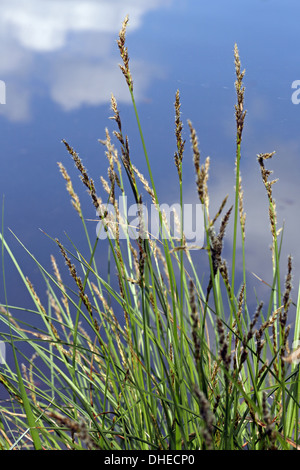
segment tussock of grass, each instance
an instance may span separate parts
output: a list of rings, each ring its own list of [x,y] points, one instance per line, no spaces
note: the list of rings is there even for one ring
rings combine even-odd
[[[118,45],[122,61],[120,67],[129,89],[148,168],[148,177],[143,176],[131,160],[128,137],[124,133],[116,99],[112,96],[111,103],[115,128],[113,135],[106,129],[103,143],[108,163],[108,174],[101,178],[103,188],[100,194],[77,153],[68,142],[63,141],[97,212],[107,237],[109,264],[104,268],[98,265],[95,256],[99,240],[90,237],[78,195],[74,191],[70,176],[62,163],[58,164],[73,205],[81,220],[89,252],[88,260],[70,239],[73,250],[67,249],[61,240],[52,240],[58,256],[62,256],[67,270],[61,275],[55,255],[51,255],[53,273],[46,271],[36,258],[24,248],[35,261],[44,279],[49,301],[47,306],[43,305],[29,278],[25,277],[2,233],[2,252],[7,251],[27,289],[33,303],[33,312],[41,319],[44,326],[38,329],[16,319],[18,308],[3,300],[0,313],[2,329],[1,337],[14,358],[14,367],[3,364],[0,369],[0,382],[8,394],[0,409],[0,445],[2,449],[108,449],[112,450],[223,449],[298,449],[299,381],[298,350],[289,349],[290,327],[287,322],[291,299],[292,258],[288,257],[286,280],[282,283],[279,265],[282,232],[278,229],[273,191],[275,180],[269,181],[271,171],[264,167],[275,153],[261,154],[258,159],[269,205],[270,235],[272,239],[273,285],[266,292],[267,302],[258,302],[255,312],[248,310],[245,253],[246,227],[240,166],[242,135],[245,118],[243,78],[238,49],[234,48],[237,102],[236,107],[235,204],[228,209],[226,195],[216,215],[210,215],[209,178],[209,157],[202,164],[195,127],[188,121],[195,171],[195,185],[204,210],[205,244],[209,269],[208,286],[201,281],[193,262],[193,252],[188,245],[179,219],[180,237],[165,236],[172,231],[160,206],[134,97],[128,51],[125,45],[127,17],[119,34]],[[140,206],[139,231],[136,238],[121,239],[120,232],[123,222],[118,200],[128,195]],[[185,146],[180,111],[180,96],[177,90],[175,97],[175,144],[174,161],[178,174],[178,189],[181,205],[183,200],[182,178]],[[161,233],[159,238],[145,237],[141,205],[149,201],[157,207]],[[227,226],[232,223],[233,229],[231,273],[223,256],[223,243]],[[235,262],[238,236],[242,239],[243,274],[241,284],[237,286]],[[293,340],[298,341],[300,329],[298,298]],[[31,348],[31,354],[24,355],[23,344]],[[108,203],[114,207],[114,215],[108,211]]]

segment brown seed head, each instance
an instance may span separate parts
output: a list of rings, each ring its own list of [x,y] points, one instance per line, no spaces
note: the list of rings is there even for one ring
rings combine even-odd
[[[123,61],[123,65],[119,65],[120,68],[126,80],[128,86],[131,91],[133,91],[133,82],[129,66],[129,61],[128,50],[126,46],[125,47],[126,34],[126,30],[129,19],[128,15],[127,15],[124,20],[122,24],[122,27],[119,34],[119,38],[117,42],[122,60]]]

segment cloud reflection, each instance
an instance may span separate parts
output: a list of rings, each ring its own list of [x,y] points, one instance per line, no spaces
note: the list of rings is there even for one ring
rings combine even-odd
[[[52,51],[63,47],[67,39],[67,35],[71,32],[93,31],[98,32],[117,33],[126,14],[130,12],[131,18],[131,31],[141,26],[143,14],[158,7],[170,4],[170,0],[149,0],[145,2],[138,0],[116,0],[112,1],[106,0],[42,0],[26,0],[26,3],[19,0],[2,0],[0,20],[5,28],[23,47],[37,51]]]
[[[297,215],[300,210],[299,192],[297,179],[300,169],[299,157],[300,151],[299,142],[292,140],[287,143],[273,137],[271,146],[265,141],[261,141],[248,145],[244,142],[247,152],[242,152],[241,168],[242,184],[244,195],[244,209],[246,213],[246,261],[247,275],[250,282],[249,287],[252,296],[254,287],[259,298],[264,298],[269,293],[269,289],[251,273],[253,273],[266,282],[272,285],[272,265],[271,250],[272,238],[270,228],[267,194],[261,178],[260,170],[256,156],[256,147],[265,148],[269,151],[276,151],[274,157],[266,162],[266,168],[273,171],[270,179],[278,178],[278,182],[273,186],[273,196],[276,202],[277,220],[277,229],[284,227],[281,255],[281,276],[284,284],[287,268],[287,258],[290,253],[293,259],[293,283],[296,290],[298,286],[300,273],[299,238],[299,220]],[[234,203],[234,182],[233,160],[231,167],[227,161],[223,163],[219,160],[215,162],[211,158],[211,173],[216,177],[213,183],[209,183],[209,192],[213,195],[211,203],[211,216],[215,214],[226,194],[230,194],[226,205],[227,209]],[[226,231],[225,240],[225,256],[230,266],[231,260],[233,228],[233,215]],[[240,236],[238,238],[237,269],[242,270],[242,248]]]
[[[95,64],[85,60],[80,61],[80,67],[77,62],[71,61],[67,62],[60,62],[56,68],[54,77],[51,83],[51,97],[57,103],[66,111],[72,110],[84,105],[99,105],[109,102],[112,92],[118,101],[127,102],[131,102],[130,94],[124,79],[115,61],[109,60],[103,60],[99,63]],[[137,99],[143,98],[150,83],[156,77],[163,77],[163,71],[159,68],[146,63],[131,61],[131,69],[133,69],[135,97]]]
[[[0,49],[1,53],[0,78],[7,83],[7,90],[13,90],[14,95],[8,93],[6,106],[0,109],[1,114],[14,121],[22,121],[30,118],[30,104],[34,91],[29,85],[34,81],[40,81],[48,88],[50,97],[65,110],[71,110],[84,105],[97,105],[109,101],[111,92],[118,90],[118,100],[128,102],[128,92],[123,83],[116,61],[112,56],[116,52],[114,48],[117,35],[126,14],[130,15],[130,24],[128,28],[128,35],[140,28],[145,14],[152,10],[170,5],[173,0],[149,0],[145,2],[138,0],[101,0],[42,0],[27,0],[23,2],[19,0],[2,0],[0,20]],[[136,62],[136,68],[141,77],[136,77],[144,84],[139,89],[137,80],[137,97],[142,97],[153,78],[161,73],[158,68]],[[46,73],[41,72],[41,63],[45,64]]]

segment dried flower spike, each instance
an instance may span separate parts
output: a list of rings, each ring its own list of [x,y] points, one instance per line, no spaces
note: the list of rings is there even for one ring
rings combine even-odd
[[[208,449],[212,449],[213,445],[213,441],[212,438],[214,430],[214,425],[215,417],[210,407],[210,403],[207,399],[205,395],[199,388],[195,383],[193,389],[194,394],[198,401],[200,414],[204,422],[204,426],[201,431],[205,444]]]
[[[77,168],[81,174],[81,176],[80,177],[83,183],[88,189],[88,191],[91,197],[93,204],[97,211],[99,208],[99,201],[96,192],[93,180],[89,177],[85,168],[82,163],[81,159],[76,151],[63,139],[62,141],[65,145],[69,153],[72,157]]]
[[[117,42],[122,60],[123,61],[123,65],[119,65],[120,68],[126,80],[128,86],[131,91],[133,91],[133,82],[129,66],[129,61],[128,50],[126,46],[125,48],[126,30],[129,19],[128,15],[127,15],[124,20],[122,24],[122,28],[119,34],[119,38]]]
[[[226,339],[222,320],[219,318],[217,318],[217,329],[219,337],[219,354],[222,362],[224,366],[227,371],[228,372],[230,368],[231,359],[231,355],[228,351],[228,344]]]
[[[236,91],[237,97],[237,103],[235,106],[235,110],[237,129],[237,144],[240,145],[242,138],[242,134],[246,112],[244,109],[244,93],[245,89],[242,82],[245,72],[245,70],[241,72],[241,66],[238,49],[237,44],[235,44],[234,49],[235,69],[237,78],[235,84]]]
[[[66,187],[68,192],[71,197],[71,202],[73,206],[81,218],[82,214],[80,202],[78,195],[74,191],[71,179],[62,163],[58,161],[58,165],[61,173],[66,182]]]
[[[196,175],[196,181],[199,199],[202,204],[205,204],[206,209],[208,210],[208,204],[209,202],[207,185],[209,165],[210,165],[210,160],[208,156],[206,159],[205,165],[200,165],[200,154],[196,132],[190,120],[188,120],[188,124],[190,129],[190,135],[193,152],[193,156]]]
[[[268,181],[269,176],[272,174],[272,171],[266,169],[264,165],[264,160],[272,158],[276,151],[274,151],[270,153],[265,153],[257,155],[258,162],[261,169],[261,173],[264,185],[267,191],[269,202],[269,216],[271,228],[271,232],[274,239],[277,237],[276,225],[277,221],[275,200],[273,199],[272,190],[272,185],[278,181],[278,179],[272,180],[273,181]]]
[[[180,100],[179,90],[178,89],[176,93],[175,104],[175,131],[177,146],[177,150],[175,153],[174,158],[179,177],[179,180],[182,181],[182,170],[181,166],[183,157],[183,153],[185,144],[185,140],[182,139],[182,131],[183,127],[182,122],[180,118],[180,109],[181,105]]]
[[[200,325],[197,310],[195,295],[194,285],[192,280],[190,280],[189,291],[189,297],[191,309],[192,331],[192,337],[194,345],[194,356],[197,364],[200,360],[200,352],[201,348],[199,334]]]

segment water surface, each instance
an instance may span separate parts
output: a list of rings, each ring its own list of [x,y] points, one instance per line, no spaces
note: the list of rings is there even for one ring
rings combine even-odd
[[[50,254],[59,255],[57,248],[39,229],[65,242],[66,231],[79,246],[84,237],[77,215],[73,209],[57,166],[58,161],[63,162],[73,180],[87,218],[95,218],[95,212],[61,140],[66,139],[79,153],[101,192],[100,175],[106,175],[107,161],[98,139],[104,139],[106,125],[111,131],[115,128],[110,120],[110,98],[112,91],[117,99],[125,132],[129,135],[132,160],[147,177],[147,170],[128,91],[118,67],[120,61],[116,41],[124,17],[128,13],[130,18],[127,37],[135,94],[154,176],[161,201],[172,202],[177,196],[177,173],[173,161],[175,147],[174,124],[174,103],[176,90],[180,89],[185,137],[187,141],[184,163],[184,182],[187,199],[196,200],[194,172],[188,132],[187,119],[191,120],[198,133],[202,159],[211,156],[210,187],[212,214],[227,193],[233,201],[235,145],[234,105],[235,101],[233,47],[238,44],[242,65],[245,70],[245,104],[248,111],[243,136],[241,168],[245,198],[248,269],[271,282],[270,236],[265,192],[256,159],[257,153],[277,151],[270,165],[279,181],[274,188],[279,224],[285,219],[285,240],[282,252],[284,270],[287,253],[292,252],[294,264],[294,285],[298,287],[299,257],[298,241],[299,223],[299,166],[300,145],[299,132],[300,106],[292,103],[292,83],[300,78],[298,55],[299,34],[298,21],[300,10],[299,2],[274,0],[235,0],[210,2],[195,0],[126,0],[104,1],[2,0],[0,7],[0,78],[5,84],[6,103],[0,105],[1,196],[5,196],[4,233],[24,271],[30,278],[42,299],[45,294],[39,271],[8,230],[12,230],[47,269],[51,269]],[[14,267],[5,259],[8,303],[25,306],[31,304]],[[253,278],[253,283],[258,291],[266,288]],[[1,283],[1,302],[4,302],[4,290]],[[197,254],[200,267],[202,256]],[[94,233],[92,222],[89,229]]]

